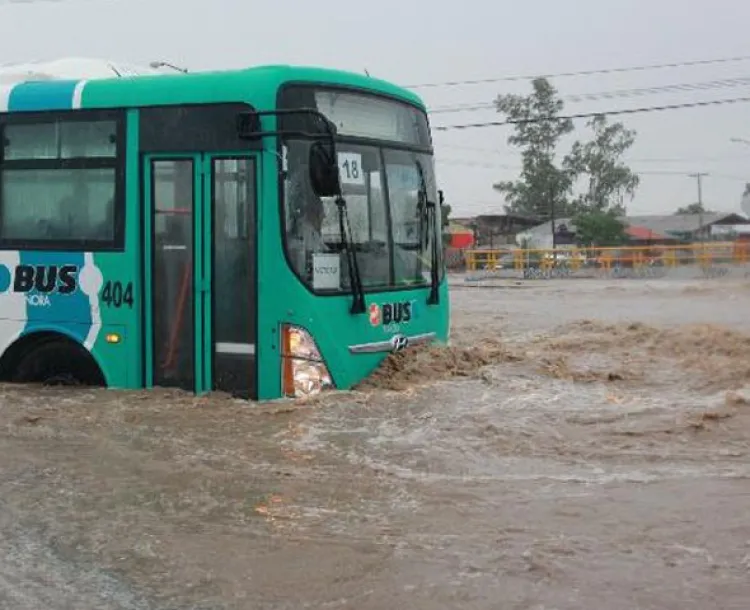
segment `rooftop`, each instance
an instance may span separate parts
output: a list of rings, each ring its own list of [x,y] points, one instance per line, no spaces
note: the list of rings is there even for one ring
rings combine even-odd
[[[425,105],[418,95],[393,83],[358,73],[314,66],[273,65],[253,66],[243,69],[184,72],[99,59],[64,58],[50,61],[0,66],[0,111],[51,110],[69,109],[73,107],[114,107],[171,104],[208,103],[218,101],[240,101],[253,100],[253,105],[260,109],[275,107],[277,88],[285,83],[295,81],[348,86],[392,96],[407,101],[424,109]],[[24,103],[12,104],[15,98],[24,98]]]
[[[737,217],[736,220],[740,222],[745,220],[738,215],[733,213],[703,213],[705,214],[665,215],[654,215],[630,216],[623,218],[629,224],[645,228],[657,233],[680,233],[694,232],[700,230],[701,224],[705,226]]]
[[[666,215],[650,215],[624,216],[620,219],[631,227],[637,227],[640,232],[645,232],[649,231],[655,234],[663,234],[689,232],[697,231],[700,227],[718,223],[731,223],[742,224],[750,221],[735,213],[704,213],[706,214]],[[529,229],[528,233],[536,235],[551,234],[551,220]],[[571,218],[561,218],[554,221],[557,228],[564,223],[570,231],[575,231],[575,224]]]

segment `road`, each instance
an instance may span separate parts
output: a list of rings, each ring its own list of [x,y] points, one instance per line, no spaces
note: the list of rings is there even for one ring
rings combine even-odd
[[[178,392],[114,392],[2,387],[0,396],[0,609],[266,609],[319,608],[508,609],[519,610],[745,609],[750,595],[750,522],[746,516],[750,484],[750,281],[723,278],[714,280],[566,280],[507,282],[503,288],[456,288],[452,295],[454,322],[451,349],[427,350],[391,361],[381,374],[357,390],[303,402],[251,405],[222,396],[195,397]]]

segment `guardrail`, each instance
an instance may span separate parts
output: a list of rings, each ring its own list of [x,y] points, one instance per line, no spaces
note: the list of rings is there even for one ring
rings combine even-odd
[[[566,277],[604,276],[613,277],[658,277],[685,269],[693,269],[704,277],[717,277],[727,275],[738,269],[747,274],[750,269],[750,242],[711,242],[664,246],[634,246],[598,248],[518,249],[513,250],[503,249],[485,250],[475,249],[461,251],[460,260],[456,252],[446,256],[446,262],[450,268],[493,275],[522,276],[527,279],[546,279]]]

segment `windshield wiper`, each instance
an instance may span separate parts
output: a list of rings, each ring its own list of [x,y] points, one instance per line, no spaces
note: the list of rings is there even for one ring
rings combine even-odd
[[[438,289],[439,281],[439,274],[438,265],[439,258],[437,226],[436,202],[430,201],[426,182],[423,169],[419,159],[415,163],[418,171],[420,182],[420,197],[424,203],[426,209],[427,223],[427,234],[431,239],[431,280],[430,293],[426,304],[433,305],[439,304],[439,293]]]
[[[350,311],[351,314],[361,314],[366,312],[366,306],[361,278],[356,252],[353,246],[353,237],[349,220],[346,199],[340,193],[336,198],[336,204],[338,211],[340,238],[347,257],[349,280],[352,290],[353,299]]]

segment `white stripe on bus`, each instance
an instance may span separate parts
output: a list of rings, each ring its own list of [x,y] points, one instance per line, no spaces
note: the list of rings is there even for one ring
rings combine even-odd
[[[87,84],[87,80],[82,80],[77,83],[74,90],[71,105],[73,109],[80,109],[82,105],[82,100],[83,90]]]
[[[8,112],[8,108],[11,92],[13,88],[12,86],[4,85],[0,85],[0,113]]]
[[[247,355],[255,355],[255,344],[243,343],[217,342],[215,345],[216,352],[224,354]]]

